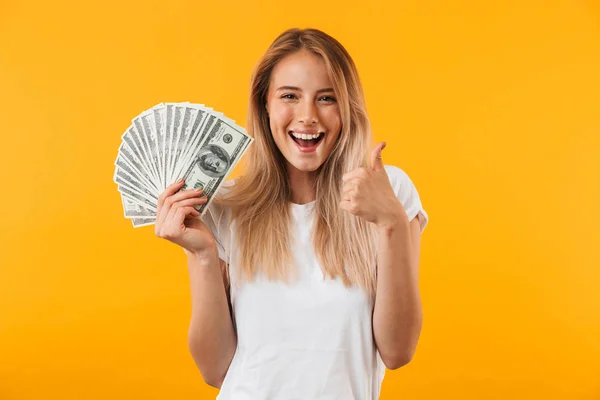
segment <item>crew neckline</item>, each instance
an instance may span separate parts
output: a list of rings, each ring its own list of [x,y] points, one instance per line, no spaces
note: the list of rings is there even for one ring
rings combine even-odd
[[[294,202],[289,202],[289,204],[291,204],[293,208],[298,209],[306,208],[312,206],[317,201],[315,200],[312,201],[307,203],[302,204],[292,203]]]

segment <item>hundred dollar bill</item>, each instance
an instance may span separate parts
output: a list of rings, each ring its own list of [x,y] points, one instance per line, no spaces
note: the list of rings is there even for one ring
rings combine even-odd
[[[117,167],[114,174],[113,179],[114,182],[146,197],[154,202],[158,203],[158,198],[153,191],[149,189],[135,177],[127,174],[125,171]]]
[[[150,153],[149,152],[151,168],[153,166],[158,181],[157,183],[162,192],[165,186],[163,181],[162,183],[162,173],[161,166],[158,159],[159,158],[158,147],[158,135],[156,132],[154,125],[154,117],[152,111],[146,111],[140,115],[141,125],[149,147]]]
[[[119,168],[125,171],[130,175],[138,178],[140,182],[147,186],[150,189],[157,192],[158,190],[149,179],[150,179],[145,173],[139,172],[140,165],[138,161],[129,153],[127,147],[124,142],[120,148],[120,152],[114,164],[116,168]]]
[[[165,188],[178,178],[186,176],[186,185],[182,189],[202,186],[208,198],[206,205],[196,207],[201,214],[207,209],[214,195],[244,154],[247,148],[253,141],[239,125],[222,114],[203,104],[183,103],[160,103],[146,110],[132,120],[131,124],[121,136],[122,140],[117,157],[114,163],[115,169],[113,179],[121,193],[125,216],[133,221],[134,227],[149,225],[156,222],[156,213],[158,198]]]
[[[139,204],[143,206],[156,212],[157,210],[157,202],[153,201],[154,200],[149,199],[143,195],[132,190],[128,187],[118,184],[117,186],[118,190],[122,195]]]
[[[143,131],[141,121],[138,115],[132,122],[130,130],[132,137],[136,138],[139,144],[138,148],[138,152],[142,154],[143,156],[142,160],[152,179],[156,186],[158,187],[158,180],[152,167],[151,158],[149,148],[148,141]]]
[[[174,105],[173,112],[173,116],[171,136],[171,143],[169,148],[170,154],[170,163],[168,167],[170,172],[169,182],[173,182],[173,178],[172,173],[177,160],[176,158],[177,154],[176,152],[177,144],[179,139],[179,135],[184,113],[185,108],[180,103]]]
[[[156,220],[156,218],[144,217],[140,217],[142,218],[132,218],[131,220],[134,227],[134,228],[146,226],[155,224]]]
[[[209,129],[213,124],[217,117],[213,114],[209,112],[199,112],[197,116],[197,121],[195,121],[195,131],[192,132],[191,143],[188,144],[180,161],[178,169],[174,169],[173,173],[174,180],[182,177],[190,165],[192,159],[200,145],[209,133]],[[199,121],[198,117],[202,118]]]
[[[203,193],[209,198],[206,203],[194,207],[203,216],[214,195],[231,171],[243,156],[248,147],[255,140],[247,135],[244,129],[227,121],[216,119],[193,156],[189,166],[183,175],[184,185],[181,190],[186,190],[192,188],[203,187]]]
[[[160,178],[163,183],[163,185],[167,182],[166,177],[166,169],[164,161],[165,153],[164,148],[165,150],[165,107],[163,103],[151,109],[154,120],[155,131],[157,135],[157,146],[159,169],[161,173],[161,177]]]
[[[147,166],[148,162],[143,154],[141,142],[132,124],[128,128],[122,136],[123,141],[119,149],[119,156],[124,155],[143,175],[147,179],[151,182],[153,187],[158,188],[150,170]]]
[[[156,212],[152,211],[152,210],[140,205],[128,198],[123,195],[121,195],[125,218],[152,218],[156,219]]]
[[[182,119],[178,137],[173,149],[174,159],[173,171],[179,170],[186,147],[192,134],[192,130],[198,113],[198,108],[191,105],[186,105],[183,110]]]
[[[165,134],[164,165],[166,173],[165,174],[166,179],[169,185],[171,184],[170,179],[171,179],[170,174],[170,152],[172,140],[172,132],[174,111],[175,103],[165,103],[166,107],[165,116]]]
[[[190,129],[190,133],[186,143],[182,145],[182,151],[178,161],[178,163],[173,172],[174,177],[180,176],[182,169],[188,169],[190,155],[203,138],[203,131],[204,125],[207,119],[207,114],[213,111],[212,109],[201,104],[190,104],[189,107],[193,107],[195,111]]]

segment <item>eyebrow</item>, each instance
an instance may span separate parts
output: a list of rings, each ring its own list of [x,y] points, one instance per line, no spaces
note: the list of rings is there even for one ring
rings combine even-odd
[[[302,91],[300,88],[292,86],[282,86],[277,89],[278,90],[287,90]],[[317,93],[330,92],[334,92],[333,88],[323,88],[325,89],[321,89],[317,90]]]

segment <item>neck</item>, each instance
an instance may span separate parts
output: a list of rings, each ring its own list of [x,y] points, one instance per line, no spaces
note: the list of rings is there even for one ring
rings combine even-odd
[[[316,192],[314,186],[317,174],[317,171],[302,171],[289,164],[287,169],[291,192],[291,197],[290,201],[296,204],[305,204],[315,200],[316,198]]]

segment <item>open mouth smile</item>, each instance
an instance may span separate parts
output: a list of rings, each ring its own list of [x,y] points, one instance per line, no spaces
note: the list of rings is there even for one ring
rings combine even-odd
[[[291,130],[287,133],[295,143],[301,152],[311,152],[315,151],[321,142],[326,133],[322,132],[317,132],[315,131],[310,133],[296,132]]]

